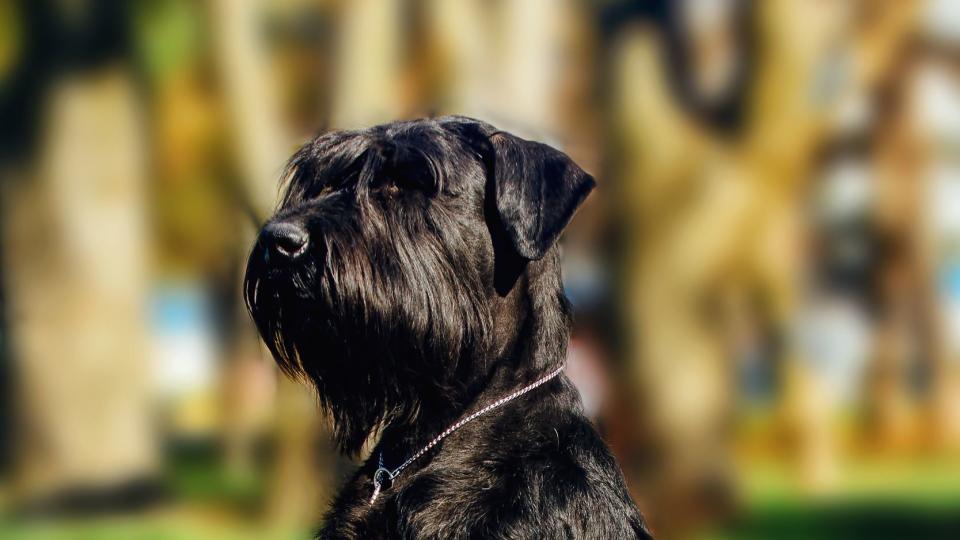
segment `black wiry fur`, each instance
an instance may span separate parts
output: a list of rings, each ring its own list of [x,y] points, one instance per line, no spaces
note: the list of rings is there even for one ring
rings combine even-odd
[[[281,206],[270,222],[296,224],[310,233],[305,254],[293,261],[271,256],[264,233],[250,256],[245,281],[245,299],[259,330],[280,366],[291,375],[304,377],[316,386],[322,405],[333,417],[337,442],[345,453],[356,453],[371,435],[381,436],[375,452],[335,499],[320,538],[640,538],[649,537],[613,457],[582,412],[578,393],[564,375],[463,427],[403,472],[372,506],[368,502],[380,451],[392,469],[459,418],[531,382],[560,365],[565,357],[571,316],[561,286],[555,240],[595,182],[559,151],[498,131],[490,125],[463,117],[445,117],[321,135],[298,151],[289,164]]]

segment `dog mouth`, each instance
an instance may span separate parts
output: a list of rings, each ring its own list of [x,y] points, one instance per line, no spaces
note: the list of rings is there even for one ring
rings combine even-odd
[[[303,369],[300,346],[303,335],[310,333],[308,327],[315,326],[323,312],[309,294],[310,290],[302,269],[288,264],[277,265],[271,261],[271,257],[260,246],[253,250],[248,262],[243,285],[243,294],[247,309],[265,342],[283,371],[294,374]]]

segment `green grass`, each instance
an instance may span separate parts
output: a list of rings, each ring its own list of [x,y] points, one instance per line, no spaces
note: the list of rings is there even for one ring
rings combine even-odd
[[[87,521],[66,521],[42,524],[0,524],[0,538],[7,540],[256,540],[260,539],[281,540],[303,540],[310,537],[305,531],[272,531],[254,527],[244,526],[238,523],[201,522],[189,517],[167,516],[162,518],[148,518],[102,519]]]
[[[805,495],[794,487],[786,468],[767,465],[752,465],[745,483],[745,507],[740,516],[723,526],[703,536],[708,539],[849,539],[860,538],[883,539],[960,539],[960,461],[953,459],[886,463],[866,462],[844,467],[835,490],[829,495]]]
[[[179,451],[168,470],[166,480],[167,488],[176,499],[190,502],[205,503],[213,502],[233,506],[246,513],[260,504],[264,488],[263,471],[253,471],[248,475],[240,477],[227,474],[216,458],[213,450],[205,449],[197,450]]]
[[[305,540],[311,537],[308,530],[268,530],[258,521],[258,509],[262,500],[264,485],[263,471],[255,471],[251,476],[240,478],[226,474],[219,461],[219,451],[214,445],[199,444],[172,449],[170,463],[164,481],[171,500],[156,510],[143,514],[115,517],[65,518],[52,521],[46,520],[18,521],[0,517],[0,539],[5,540]]]
[[[768,505],[753,509],[727,526],[706,536],[713,539],[851,539],[860,538],[883,539],[960,539],[960,501],[956,501],[951,505],[931,505],[912,503],[892,503],[863,500]]]

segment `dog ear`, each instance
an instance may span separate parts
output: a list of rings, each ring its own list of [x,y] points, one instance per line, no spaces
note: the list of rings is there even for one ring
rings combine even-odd
[[[539,260],[556,241],[580,205],[597,183],[592,176],[586,173],[565,154],[545,144],[522,139],[508,133],[498,131],[488,136],[492,154],[490,178],[494,184],[493,191],[497,213],[518,254],[529,260]]]

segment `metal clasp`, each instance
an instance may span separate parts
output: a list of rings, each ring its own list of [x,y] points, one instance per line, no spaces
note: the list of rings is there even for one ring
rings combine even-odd
[[[373,476],[373,484],[374,488],[369,504],[373,504],[377,498],[381,491],[381,489],[389,489],[392,483],[394,476],[390,470],[381,466],[376,471]],[[384,486],[384,482],[389,482],[390,485]]]

